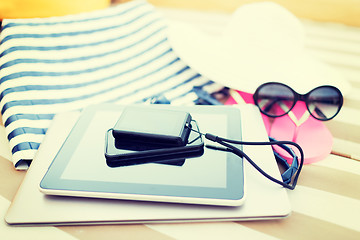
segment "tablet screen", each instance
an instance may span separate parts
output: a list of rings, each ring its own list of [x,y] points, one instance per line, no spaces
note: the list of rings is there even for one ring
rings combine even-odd
[[[107,197],[111,192],[111,198],[128,199],[129,195],[134,196],[133,200],[153,200],[139,196],[156,196],[157,201],[161,201],[161,196],[172,197],[163,201],[172,201],[177,198],[181,198],[181,202],[194,203],[191,198],[204,199],[203,204],[212,204],[212,199],[224,201],[236,201],[244,199],[244,176],[242,159],[230,153],[205,148],[203,156],[186,159],[183,165],[175,165],[156,163],[150,163],[118,167],[108,167],[104,153],[105,143],[105,136],[108,130],[114,126],[124,110],[124,106],[111,104],[102,104],[85,109],[66,140],[56,156],[40,184],[41,191],[47,194],[92,197],[96,192],[96,197]],[[223,106],[208,106],[176,107],[168,105],[148,105],[140,107],[153,108],[165,108],[189,112],[197,124],[201,132],[241,140],[241,133],[240,111],[236,108]],[[216,202],[215,205],[232,205],[235,203],[224,204]],[[205,145],[209,143],[205,138]]]
[[[122,112],[104,111],[100,111],[95,113],[79,142],[64,171],[61,175],[61,179],[73,180],[113,182],[130,183],[139,183],[171,185],[194,186],[224,188],[226,187],[226,155],[218,151],[204,151],[204,157],[187,159],[182,166],[176,166],[163,164],[153,163],[114,168],[108,167],[104,156],[104,141],[107,130],[113,127]],[[227,115],[207,114],[201,114],[191,113],[192,117],[201,123],[201,128],[208,128],[206,119],[210,119],[217,122],[227,122]],[[226,134],[226,124],[218,126],[217,131],[222,135]],[[200,171],[205,168],[207,171]]]

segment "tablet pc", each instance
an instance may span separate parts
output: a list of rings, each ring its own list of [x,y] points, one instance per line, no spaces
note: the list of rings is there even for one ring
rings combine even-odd
[[[151,163],[115,168],[107,166],[104,151],[105,133],[114,126],[124,110],[124,106],[112,104],[100,104],[84,109],[79,119],[60,149],[40,183],[40,191],[49,195],[54,195],[118,199],[147,201],[232,206],[238,206],[244,203],[245,197],[245,185],[243,161],[242,159],[228,152],[216,151],[205,148],[202,156],[188,159],[181,166],[168,164]],[[234,139],[241,140],[241,123],[240,110],[234,107],[224,106],[193,106],[147,105],[137,106],[133,107],[176,109],[189,112],[199,125],[200,131],[207,132]]]

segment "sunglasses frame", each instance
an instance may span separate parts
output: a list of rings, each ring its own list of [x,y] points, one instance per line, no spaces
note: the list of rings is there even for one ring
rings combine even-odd
[[[329,85],[325,85],[319,86],[313,89],[307,93],[305,94],[300,94],[287,85],[282,83],[276,82],[268,82],[263,84],[258,87],[253,95],[253,99],[255,104],[264,115],[275,118],[276,117],[281,117],[289,113],[294,107],[298,101],[304,101],[306,105],[306,107],[311,116],[318,120],[323,121],[327,121],[333,119],[340,111],[342,107],[343,103],[343,96],[340,90],[337,88],[333,86]],[[294,97],[294,101],[292,105],[289,109],[289,110],[284,113],[280,115],[275,116],[268,113],[262,110],[258,103],[259,97],[259,93],[262,88],[268,85],[279,85],[287,88],[293,93]],[[324,87],[331,88],[335,90],[338,93],[340,97],[340,101],[338,109],[336,113],[330,118],[322,119],[317,117],[313,115],[309,108],[308,98],[311,93],[319,89]]]

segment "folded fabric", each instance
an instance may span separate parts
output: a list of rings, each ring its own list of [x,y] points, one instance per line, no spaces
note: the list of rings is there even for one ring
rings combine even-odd
[[[31,162],[55,114],[65,111],[78,110],[95,103],[112,102],[122,104],[139,103],[156,96],[162,95],[173,104],[193,104],[197,97],[193,90],[193,86],[206,86],[210,88],[215,84],[188,67],[173,51],[167,39],[166,31],[167,27],[165,19],[146,1],[133,1],[110,8],[88,13],[51,18],[4,20],[0,37],[0,94],[1,113],[13,156],[14,166],[19,169],[26,168]]]

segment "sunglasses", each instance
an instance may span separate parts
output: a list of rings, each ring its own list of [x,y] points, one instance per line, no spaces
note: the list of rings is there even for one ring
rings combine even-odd
[[[273,82],[269,82],[258,87],[253,96],[254,102],[259,108],[262,113],[269,117],[280,117],[289,113],[294,107],[298,101],[304,101],[308,111],[314,118],[322,121],[326,121],[335,117],[339,112],[343,104],[343,96],[338,88],[331,86],[321,86],[316,88],[305,94],[300,94],[296,92],[291,88],[285,84]]]

